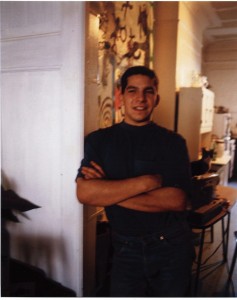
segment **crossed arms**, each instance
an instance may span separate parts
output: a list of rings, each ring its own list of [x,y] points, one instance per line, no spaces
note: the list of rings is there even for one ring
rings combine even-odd
[[[82,173],[85,178],[79,177],[77,180],[77,195],[79,202],[94,206],[108,206],[116,204],[123,207],[135,210],[147,212],[181,211],[185,210],[186,206],[186,195],[184,191],[180,189],[171,187],[162,187],[162,179],[160,175],[146,175],[120,180],[112,180],[106,179],[106,176],[103,170],[99,165],[92,161],[91,163],[91,167],[82,167]]]

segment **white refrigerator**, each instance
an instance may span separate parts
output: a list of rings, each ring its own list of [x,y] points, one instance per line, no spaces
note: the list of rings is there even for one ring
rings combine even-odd
[[[215,113],[214,115],[213,122],[213,126],[212,133],[218,137],[220,139],[227,138],[225,137],[230,137],[231,115],[230,113]]]

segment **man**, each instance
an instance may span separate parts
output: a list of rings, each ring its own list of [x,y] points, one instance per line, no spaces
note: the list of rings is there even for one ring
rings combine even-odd
[[[111,276],[111,297],[130,297],[143,296],[164,297],[185,296],[189,285],[193,253],[189,227],[186,221],[186,201],[190,186],[190,167],[185,140],[175,133],[157,125],[151,121],[152,112],[159,102],[158,89],[158,79],[153,71],[143,66],[137,66],[127,69],[121,79],[121,97],[125,110],[124,121],[105,129],[100,129],[88,135],[85,141],[85,155],[77,176],[77,197],[81,203],[96,206],[104,206],[112,230],[113,258]]]

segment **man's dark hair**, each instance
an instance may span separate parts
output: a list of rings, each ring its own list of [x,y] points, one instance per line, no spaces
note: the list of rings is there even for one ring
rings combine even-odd
[[[152,79],[154,79],[154,83],[157,89],[158,87],[158,82],[159,84],[158,78],[154,71],[144,66],[135,66],[131,67],[125,71],[121,78],[121,91],[123,95],[126,88],[128,79],[128,78],[133,75],[143,75],[147,76]]]

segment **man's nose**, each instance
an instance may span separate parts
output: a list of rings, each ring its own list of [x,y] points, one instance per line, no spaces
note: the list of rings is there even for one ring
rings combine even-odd
[[[139,91],[137,94],[137,100],[141,101],[145,101],[146,100],[145,93],[143,91]]]

